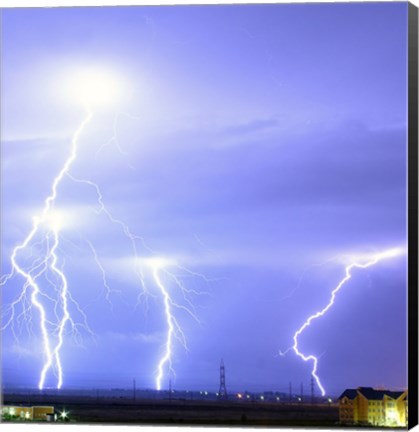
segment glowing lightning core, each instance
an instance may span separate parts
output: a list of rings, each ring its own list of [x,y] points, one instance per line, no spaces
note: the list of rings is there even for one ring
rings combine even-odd
[[[43,389],[44,385],[46,374],[54,362],[58,372],[58,379],[57,388],[61,388],[62,382],[62,368],[59,354],[63,341],[63,335],[66,323],[69,319],[67,288],[67,280],[64,274],[57,266],[57,257],[55,253],[59,243],[59,222],[51,211],[55,203],[58,191],[58,187],[70,168],[77,156],[78,144],[79,138],[86,125],[91,121],[92,113],[88,107],[86,116],[74,134],[71,143],[71,152],[60,171],[53,181],[50,194],[45,200],[43,209],[40,215],[33,218],[33,224],[32,229],[28,235],[22,243],[14,248],[11,256],[12,270],[10,275],[7,275],[1,283],[2,286],[9,280],[12,275],[17,273],[23,277],[25,281],[24,292],[29,285],[32,289],[31,303],[39,311],[41,332],[42,336],[44,353],[46,359],[43,367],[38,385],[39,389]],[[58,325],[57,331],[58,335],[58,341],[53,349],[50,335],[47,328],[48,321],[45,308],[38,298],[41,293],[40,287],[32,275],[33,267],[26,271],[18,262],[17,257],[19,252],[26,248],[42,228],[44,224],[48,230],[52,230],[54,238],[54,244],[43,262],[46,263],[52,258],[49,268],[61,281],[61,305],[63,309],[63,316]]]
[[[147,260],[148,264],[151,268],[154,281],[160,292],[163,298],[165,319],[167,326],[164,348],[164,352],[158,363],[155,382],[157,391],[162,389],[161,383],[164,375],[164,368],[167,363],[169,370],[173,375],[174,373],[172,366],[173,338],[177,339],[186,351],[187,349],[187,344],[185,335],[174,313],[174,309],[182,310],[188,314],[199,323],[200,322],[196,314],[193,306],[187,298],[187,293],[201,294],[193,290],[186,289],[178,277],[167,269],[170,265],[175,265],[171,262],[160,258],[152,258]],[[188,303],[188,306],[177,303],[170,294],[168,289],[162,281],[159,273],[164,272],[178,287],[183,295],[184,300]],[[195,274],[199,276],[203,275]]]
[[[132,242],[133,252],[137,254],[135,242],[137,237],[133,235],[122,221],[114,218],[103,202],[99,186],[89,180],[75,179],[69,171],[77,158],[80,136],[93,116],[92,109],[99,109],[115,105],[122,95],[121,83],[104,70],[90,68],[78,73],[71,71],[64,87],[60,84],[60,90],[65,88],[63,96],[68,100],[80,102],[86,107],[86,115],[72,137],[70,153],[61,169],[52,182],[50,195],[46,199],[40,215],[34,217],[31,231],[21,244],[14,248],[11,255],[11,274],[4,275],[0,281],[1,287],[17,274],[25,280],[21,294],[6,308],[9,316],[1,330],[10,327],[16,339],[14,320],[23,319],[30,322],[29,309],[34,308],[39,312],[43,354],[45,358],[38,385],[39,389],[43,389],[48,371],[52,368],[57,378],[57,389],[61,388],[63,381],[63,374],[60,356],[60,352],[63,345],[66,325],[71,324],[73,333],[77,335],[77,326],[69,311],[70,301],[85,321],[81,326],[94,336],[87,323],[86,315],[72,296],[68,288],[68,282],[63,270],[64,260],[59,258],[57,254],[60,245],[61,215],[56,213],[55,206],[59,187],[64,178],[69,178],[76,182],[88,184],[96,189],[100,208],[97,213],[104,212],[111,222],[120,225],[125,235]],[[106,292],[106,300],[110,303],[109,295],[112,291],[107,283],[105,271],[100,262],[93,244],[88,242],[96,263],[102,274],[102,279]],[[52,302],[55,322],[48,318],[45,300]],[[23,263],[24,253],[29,250],[32,261],[29,265]],[[48,295],[45,289],[52,286],[56,297]],[[19,304],[23,310],[17,317],[15,311]],[[42,276],[45,280],[45,287],[37,280]],[[32,292],[29,300],[27,296],[30,288]],[[53,244],[50,248],[50,237],[53,237]],[[142,283],[142,275],[137,273]],[[61,316],[57,311],[61,309]]]
[[[161,381],[163,377],[163,369],[165,364],[169,361],[169,368],[172,369],[171,363],[172,345],[172,341],[174,333],[174,327],[175,319],[172,312],[170,297],[167,290],[161,281],[159,275],[159,266],[155,265],[153,268],[153,276],[156,284],[161,291],[164,301],[164,305],[165,315],[168,327],[166,340],[165,347],[165,352],[158,365],[158,373],[156,379],[156,389],[161,391]]]
[[[4,285],[16,275],[24,277],[23,289],[14,301],[6,308],[8,315],[2,330],[9,327],[16,339],[15,320],[19,325],[22,321],[31,322],[29,311],[33,309],[39,311],[43,355],[44,361],[38,384],[39,390],[44,388],[47,375],[51,368],[57,379],[57,388],[61,389],[63,382],[63,370],[60,356],[64,341],[66,326],[71,325],[73,334],[78,335],[77,327],[82,326],[91,336],[95,336],[87,324],[86,314],[72,296],[64,269],[64,258],[59,256],[60,240],[67,240],[60,234],[64,215],[57,213],[55,208],[60,184],[66,178],[76,183],[89,186],[95,190],[98,207],[94,210],[97,215],[104,214],[109,222],[118,226],[129,241],[136,261],[140,259],[137,248],[137,241],[141,241],[144,248],[153,253],[145,243],[143,238],[133,234],[127,224],[114,216],[104,203],[100,186],[91,180],[75,177],[71,172],[72,165],[77,160],[80,136],[94,115],[92,109],[97,110],[115,102],[119,95],[120,85],[110,76],[99,71],[92,70],[72,79],[73,85],[68,85],[69,95],[83,101],[86,108],[86,115],[72,137],[70,153],[61,169],[52,182],[50,195],[46,198],[41,213],[33,218],[32,228],[27,237],[13,249],[11,256],[11,273],[1,277],[0,286]],[[152,278],[163,300],[165,321],[167,326],[165,337],[164,352],[158,363],[156,381],[156,388],[160,390],[165,368],[168,364],[170,373],[174,373],[172,366],[173,343],[175,339],[187,350],[185,335],[175,315],[177,311],[183,311],[199,322],[193,305],[189,298],[190,294],[205,294],[185,287],[180,276],[169,271],[168,267],[174,265],[184,273],[202,278],[208,282],[206,277],[161,258],[146,259],[152,271]],[[117,292],[109,286],[106,273],[93,243],[86,239],[87,244],[101,273],[106,300],[112,308],[110,293]],[[139,279],[142,288],[138,297],[139,301],[148,292],[141,266],[135,266],[135,272]],[[182,296],[180,303],[175,300],[175,292],[166,286],[162,278],[163,273]],[[83,320],[83,324],[76,323],[69,307],[70,302]],[[122,153],[116,135],[116,123],[114,123],[114,140],[118,149]],[[50,301],[53,305],[51,320],[47,306]],[[19,305],[23,308],[20,314],[15,313]],[[46,290],[52,287],[54,291],[51,296]]]
[[[313,355],[305,355],[298,349],[298,337],[302,334],[305,329],[311,325],[312,321],[321,317],[333,306],[337,294],[345,283],[350,280],[352,276],[351,271],[355,268],[360,268],[364,269],[376,264],[383,259],[395,257],[404,253],[403,249],[399,248],[395,248],[367,257],[360,257],[355,261],[348,265],[345,270],[345,276],[331,293],[331,296],[328,304],[321,310],[310,316],[304,323],[295,333],[293,337],[294,345],[284,352],[280,352],[280,355],[285,355],[288,351],[293,350],[296,354],[298,356],[306,362],[310,360],[313,361],[312,375],[316,382],[323,397],[325,394],[325,390],[317,374],[318,358]]]

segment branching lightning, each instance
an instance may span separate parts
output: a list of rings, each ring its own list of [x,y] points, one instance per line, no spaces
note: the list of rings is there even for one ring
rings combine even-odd
[[[26,296],[28,287],[32,289],[30,300],[32,306],[39,311],[40,326],[45,360],[38,385],[39,389],[43,389],[47,372],[54,365],[57,372],[57,389],[62,387],[62,367],[60,357],[60,350],[62,346],[64,333],[66,324],[70,318],[68,310],[68,284],[65,274],[57,267],[58,259],[56,252],[59,245],[59,236],[60,224],[58,218],[53,212],[54,205],[58,194],[58,189],[60,184],[77,157],[79,138],[86,126],[91,121],[93,113],[87,105],[86,107],[87,114],[72,137],[70,154],[62,168],[52,182],[51,193],[45,200],[43,209],[40,215],[33,218],[32,229],[22,243],[14,248],[11,257],[12,270],[10,274],[5,276],[1,283],[3,285],[15,275],[20,275],[24,280],[23,290],[17,299],[9,307],[11,314],[10,318],[2,328],[3,330],[12,324],[15,314],[15,308]],[[47,274],[48,270],[61,281],[59,289],[62,312],[62,318],[55,324],[48,320],[46,309],[39,297],[45,295],[37,281],[42,274]],[[33,239],[42,234],[43,229],[47,231],[45,235],[47,242],[52,230],[54,241],[52,248],[47,247],[45,257],[41,262],[44,266],[44,270],[34,276],[33,272],[39,267],[34,263],[27,269],[17,261],[19,253],[29,247]],[[53,338],[53,333],[58,333],[57,337]],[[53,324],[53,330],[47,330]],[[23,314],[29,310],[25,308]]]
[[[345,276],[333,290],[328,303],[324,308],[308,317],[301,327],[295,332],[293,338],[294,344],[284,352],[280,351],[280,355],[284,355],[290,351],[293,350],[297,356],[301,358],[304,362],[313,361],[312,375],[321,393],[323,397],[326,393],[326,392],[317,374],[318,358],[312,354],[308,355],[303,354],[299,349],[298,340],[299,336],[310,326],[313,321],[325,315],[328,310],[334,305],[337,294],[341,289],[352,277],[352,270],[356,268],[365,269],[374,265],[384,259],[393,258],[404,253],[403,249],[397,248],[386,250],[386,251],[365,257],[359,257],[349,264],[345,269]]]
[[[170,371],[173,372],[171,360],[172,350],[172,342],[173,336],[177,334],[180,335],[180,340],[184,347],[186,343],[184,335],[172,313],[172,304],[171,299],[166,288],[161,281],[158,270],[159,268],[156,264],[153,269],[153,276],[156,284],[159,288],[163,296],[164,302],[164,309],[167,325],[167,334],[165,346],[165,351],[163,356],[160,360],[158,366],[158,373],[156,379],[156,389],[161,391],[161,383],[163,376],[163,369],[165,364],[168,363]],[[174,332],[177,328],[178,333]]]
[[[172,360],[174,341],[178,341],[187,350],[186,336],[179,323],[176,313],[183,312],[199,322],[191,296],[205,294],[185,286],[182,280],[185,274],[209,281],[205,276],[177,265],[170,261],[156,258],[145,258],[140,256],[137,245],[139,241],[149,257],[154,254],[142,237],[135,235],[124,221],[116,217],[104,203],[103,194],[99,185],[90,179],[78,178],[71,173],[71,169],[79,154],[79,146],[82,134],[93,117],[93,107],[108,101],[109,82],[104,79],[102,83],[93,76],[89,83],[82,83],[80,96],[86,108],[86,114],[72,137],[70,153],[51,185],[51,191],[45,200],[40,214],[34,216],[31,230],[25,239],[12,250],[11,257],[11,272],[1,277],[0,286],[6,285],[12,278],[19,276],[23,278],[23,286],[18,296],[4,309],[2,331],[9,329],[18,343],[18,333],[24,322],[28,328],[33,326],[32,309],[38,312],[43,355],[44,359],[38,383],[38,389],[44,389],[49,372],[55,376],[57,390],[63,386],[62,350],[68,333],[78,340],[81,336],[79,329],[81,328],[94,339],[95,335],[89,326],[86,313],[71,293],[64,269],[65,261],[62,240],[67,240],[62,235],[62,215],[56,212],[56,203],[61,183],[66,179],[93,189],[96,195],[95,213],[106,217],[108,222],[117,226],[130,244],[132,255],[136,263],[134,270],[140,285],[137,304],[145,298],[147,308],[148,295],[154,295],[147,286],[142,261],[146,261],[154,284],[163,302],[163,315],[167,330],[164,337],[164,351],[157,365],[156,388],[160,390],[166,366],[173,375]],[[100,275],[104,292],[104,298],[113,311],[112,295],[121,291],[112,288],[101,260],[93,242],[84,238]],[[121,155],[126,155],[119,143],[117,133],[117,114],[113,126],[113,137],[96,152],[96,156],[106,146],[113,142]],[[182,276],[169,271],[171,265],[181,270]],[[175,291],[182,296],[179,301],[175,300]]]
[[[186,338],[184,333],[175,315],[175,311],[178,310],[185,312],[199,323],[195,308],[188,298],[188,294],[192,293],[197,294],[203,294],[194,290],[186,289],[179,277],[167,269],[174,264],[163,259],[155,258],[148,259],[148,264],[151,268],[154,281],[160,292],[164,306],[164,315],[167,329],[166,333],[163,353],[158,363],[155,381],[155,386],[157,390],[161,390],[165,366],[167,365],[170,374],[175,375],[172,365],[173,345],[173,339],[177,340],[185,350],[188,350]],[[178,287],[188,305],[188,306],[183,305],[175,301],[168,288],[161,278],[162,273]]]
[[[143,238],[132,233],[130,229],[126,223],[119,219],[115,218],[105,205],[103,201],[103,195],[98,185],[94,181],[83,179],[79,179],[68,173],[68,177],[75,182],[85,184],[91,187],[96,191],[97,197],[97,203],[99,204],[99,208],[95,211],[98,215],[102,213],[106,215],[110,222],[119,226],[122,230],[125,236],[130,242],[134,257],[138,259],[139,255],[137,245],[137,240],[141,241],[144,247],[150,252],[153,252],[146,244]],[[92,250],[96,262],[102,273],[105,283],[105,287],[108,291],[108,294],[111,291],[107,284],[103,268],[99,262],[97,256],[97,254],[91,242],[89,242],[89,246]],[[141,267],[136,268],[135,270],[139,279],[143,290],[140,294],[140,296],[147,291],[146,286],[142,272]]]

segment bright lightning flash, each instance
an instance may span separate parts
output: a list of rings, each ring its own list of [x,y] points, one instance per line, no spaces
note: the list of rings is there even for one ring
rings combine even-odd
[[[310,326],[313,321],[325,315],[328,310],[334,305],[335,299],[337,294],[345,284],[347,282],[351,279],[353,269],[358,268],[365,269],[374,265],[384,259],[393,258],[403,254],[406,252],[401,248],[393,248],[377,254],[366,256],[362,256],[354,257],[351,263],[345,268],[345,276],[333,290],[329,302],[324,308],[310,316],[307,319],[299,329],[295,333],[293,337],[294,344],[284,352],[280,352],[280,355],[284,355],[291,350],[293,350],[297,356],[306,362],[311,361],[313,362],[312,375],[323,397],[326,393],[324,388],[317,373],[318,359],[315,355],[305,355],[299,350],[298,341],[299,336],[303,333],[306,328]]]
[[[70,89],[69,96],[82,102],[86,109],[86,115],[72,137],[70,153],[61,169],[53,180],[50,193],[45,200],[41,213],[33,217],[32,229],[24,240],[13,249],[11,256],[11,272],[1,278],[0,286],[4,285],[12,278],[17,275],[21,276],[24,281],[23,289],[18,297],[7,308],[8,317],[5,321],[2,330],[10,327],[16,339],[14,324],[16,320],[22,319],[29,322],[31,318],[27,313],[33,308],[38,310],[44,357],[45,359],[38,384],[39,389],[43,389],[48,371],[52,368],[57,380],[57,389],[61,388],[63,381],[63,374],[60,353],[63,344],[67,324],[71,324],[75,333],[80,324],[76,324],[70,314],[69,303],[73,304],[84,319],[84,328],[93,335],[87,324],[86,317],[79,305],[73,298],[68,288],[68,281],[63,270],[64,260],[59,258],[58,253],[60,245],[60,232],[66,217],[55,210],[59,187],[65,178],[71,178],[70,170],[77,158],[81,134],[92,120],[93,114],[92,109],[109,104],[116,99],[118,87],[116,81],[106,74],[95,71],[90,71],[86,73],[75,74],[71,84],[65,87]],[[54,318],[48,317],[47,300],[53,303]],[[126,235],[130,234],[123,223],[112,218],[108,211],[107,216],[113,221],[121,224]],[[47,289],[51,284],[58,299],[51,297]],[[22,312],[16,317],[16,307],[22,305]],[[105,210],[98,188],[95,184],[99,194],[99,202]],[[29,257],[33,260],[28,264]],[[30,297],[28,292],[29,288],[31,292]]]
[[[175,265],[173,262],[162,258],[151,258],[145,262],[151,267],[154,281],[160,292],[163,299],[164,307],[164,314],[167,327],[167,330],[163,354],[159,361],[157,369],[157,374],[155,380],[155,385],[157,390],[161,390],[165,366],[167,365],[171,374],[175,374],[172,365],[173,343],[174,338],[187,350],[187,344],[185,335],[178,321],[175,316],[175,310],[182,310],[188,314],[199,323],[200,322],[197,316],[194,308],[187,296],[192,292],[195,294],[202,294],[185,287],[177,275],[169,271],[168,267]],[[161,272],[168,276],[181,291],[183,298],[187,301],[188,306],[180,304],[174,300],[169,289],[163,282],[161,276]]]
[[[66,88],[66,97],[73,99],[75,98],[95,110],[107,108],[111,107],[113,109],[120,101],[124,92],[122,81],[114,76],[110,73],[101,69],[92,68],[88,68],[72,74],[67,80],[68,84]]]
[[[166,259],[158,258],[139,258],[137,244],[139,240],[148,253],[154,253],[145,243],[143,238],[133,234],[127,224],[114,216],[105,205],[102,192],[98,184],[89,179],[77,178],[71,173],[72,164],[77,160],[81,134],[92,120],[93,112],[117,102],[120,97],[121,86],[113,77],[100,71],[89,70],[87,73],[74,75],[67,87],[70,92],[67,96],[80,100],[86,106],[86,116],[73,135],[70,154],[52,183],[50,195],[45,200],[43,209],[39,215],[33,217],[32,229],[22,243],[15,247],[11,255],[12,271],[1,279],[0,286],[4,285],[17,274],[24,279],[23,289],[17,297],[6,309],[6,319],[2,329],[10,328],[16,340],[18,339],[15,326],[22,322],[31,323],[30,311],[34,309],[38,311],[43,345],[44,362],[38,384],[39,390],[44,388],[47,375],[51,368],[57,380],[56,387],[60,389],[63,383],[63,370],[60,356],[66,333],[66,327],[70,324],[74,336],[79,336],[77,328],[81,327],[93,336],[84,311],[72,296],[64,269],[64,258],[60,257],[60,240],[65,240],[60,233],[68,224],[69,215],[57,210],[56,205],[59,188],[64,179],[87,186],[95,191],[97,206],[94,210],[97,215],[104,215],[110,223],[118,226],[129,243],[135,260],[134,270],[140,282],[139,300],[143,294],[149,294],[145,282],[142,262],[151,271],[153,280],[163,301],[165,322],[167,327],[163,354],[157,366],[156,387],[160,391],[166,365],[171,373],[175,373],[172,367],[173,344],[175,339],[187,350],[186,338],[175,314],[181,312],[188,314],[199,323],[194,306],[190,299],[191,295],[208,294],[186,288],[181,278],[186,275],[203,278],[207,282],[211,281],[203,275],[193,272]],[[109,286],[105,269],[92,242],[85,239],[100,274],[105,293],[105,299],[112,308],[110,294],[117,291]],[[75,308],[75,312],[82,317],[83,324],[77,323],[70,309],[70,304]],[[169,267],[177,268],[182,274],[177,274],[169,271]],[[181,303],[175,300],[175,291],[182,296]],[[116,129],[114,124],[114,139],[121,154],[116,134]],[[47,308],[47,303],[53,305],[51,319],[51,307]],[[16,313],[19,305],[23,312]],[[170,281],[170,288],[165,282]]]
[[[65,327],[70,318],[68,308],[67,279],[61,269],[57,266],[58,258],[56,254],[59,244],[59,236],[62,220],[54,210],[54,205],[57,198],[59,186],[77,157],[79,139],[82,132],[93,116],[89,108],[85,117],[73,136],[70,154],[62,168],[52,182],[51,193],[45,200],[43,209],[40,215],[34,216],[32,229],[22,243],[15,247],[11,256],[12,272],[1,281],[2,286],[15,274],[20,275],[25,281],[22,294],[10,306],[11,315],[2,330],[13,324],[16,306],[24,298],[28,287],[32,289],[30,300],[33,307],[39,311],[41,331],[45,361],[38,385],[39,389],[43,389],[47,372],[54,364],[58,376],[57,389],[62,386],[62,367],[59,353],[62,346]],[[48,318],[46,309],[41,298],[46,296],[37,280],[43,273],[46,277],[46,271],[51,273],[60,281],[55,288],[59,293],[62,316],[53,326],[53,330],[48,330],[52,323]],[[34,276],[34,272],[38,266],[35,262],[27,268],[20,264],[18,258],[20,253],[31,246],[31,242],[41,235],[41,240],[47,241],[52,234],[54,241],[52,248],[47,247],[42,262],[45,266],[43,271]],[[54,339],[53,334],[59,334]]]

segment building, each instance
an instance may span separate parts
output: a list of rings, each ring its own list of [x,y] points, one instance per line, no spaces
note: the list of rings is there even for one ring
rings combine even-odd
[[[369,387],[359,387],[356,389],[348,389],[343,392],[339,398],[339,419],[341,424],[359,424],[379,426],[407,426],[408,415],[407,406],[407,391],[393,391],[380,389],[376,389]]]
[[[8,415],[13,418],[19,418],[23,420],[28,420],[43,421],[47,420],[50,421],[51,416],[54,416],[54,407],[48,406],[31,406],[33,407],[25,406],[2,406],[2,415]]]

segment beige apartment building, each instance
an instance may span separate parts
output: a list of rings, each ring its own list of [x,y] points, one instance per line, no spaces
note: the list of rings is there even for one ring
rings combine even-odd
[[[408,414],[407,402],[408,396],[407,391],[395,391],[380,389],[376,389],[369,387],[359,387],[356,389],[348,389],[343,392],[339,398],[339,418],[341,424],[368,424],[378,426],[407,426]]]

